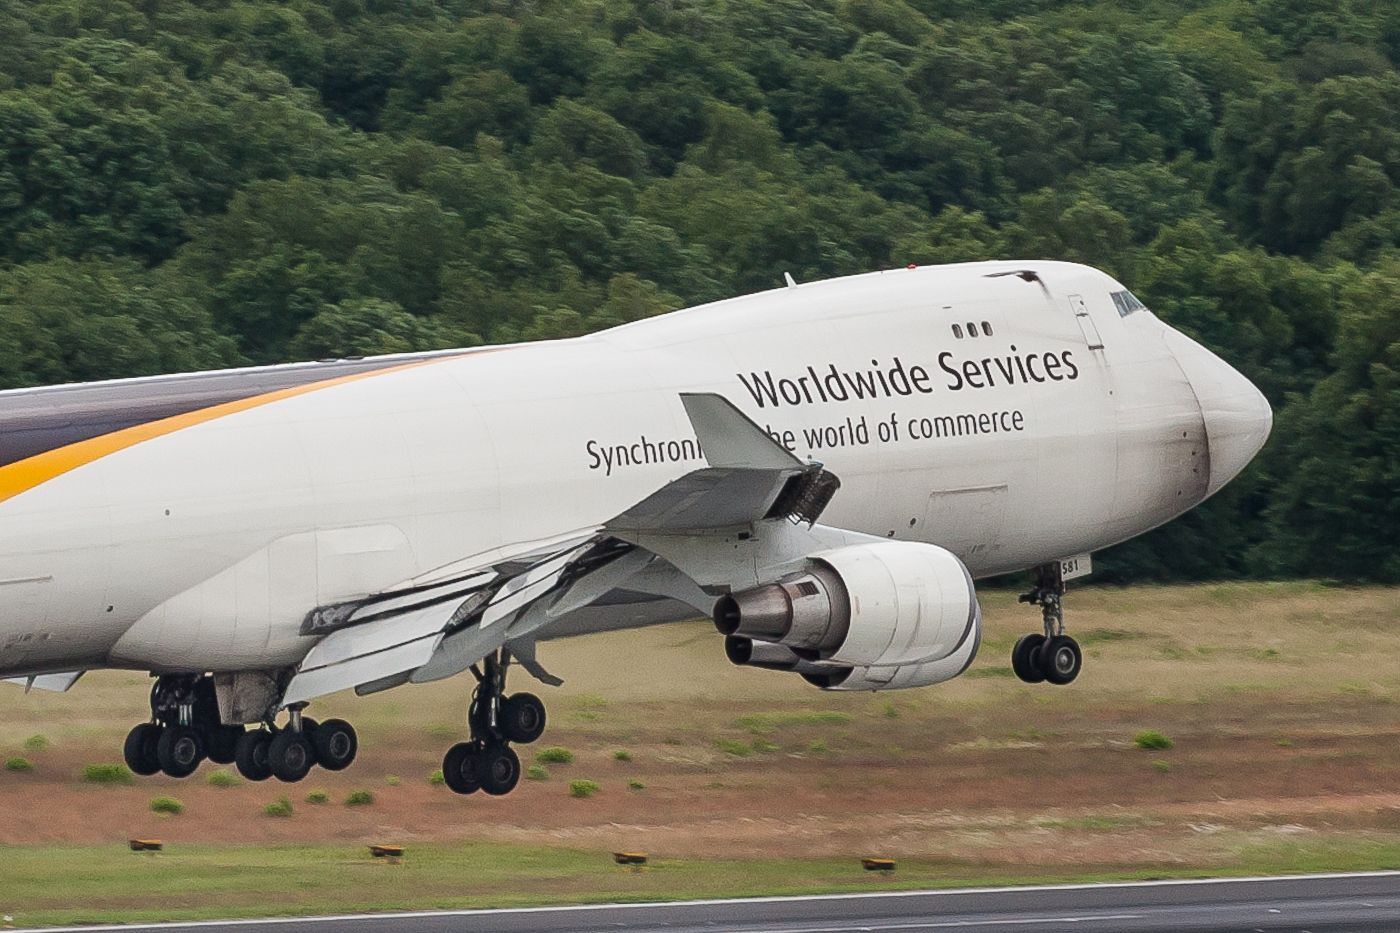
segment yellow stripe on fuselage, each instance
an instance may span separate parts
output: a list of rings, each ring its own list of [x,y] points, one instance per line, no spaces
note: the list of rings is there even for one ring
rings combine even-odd
[[[417,367],[458,357],[446,356],[394,365],[272,391],[133,426],[43,452],[0,468],[0,503],[32,489],[58,476],[131,446],[226,416],[311,392],[367,378]]]

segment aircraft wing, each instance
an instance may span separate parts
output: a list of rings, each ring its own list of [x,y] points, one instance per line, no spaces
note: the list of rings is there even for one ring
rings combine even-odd
[[[16,684],[24,687],[27,694],[32,688],[56,692],[67,692],[87,671],[68,672],[25,676],[10,678],[6,678],[6,682]]]
[[[317,608],[303,621],[302,634],[322,637],[303,660],[284,693],[285,706],[351,687],[361,694],[460,673],[503,644],[516,644],[532,673],[547,678],[533,661],[533,636],[567,614],[583,608],[649,567],[666,561],[645,539],[677,541],[729,531],[747,537],[745,529],[762,522],[806,522],[810,528],[839,487],[839,481],[817,463],[801,462],[720,395],[688,393],[681,398],[709,464],[666,485],[602,525],[504,559],[499,557],[444,579],[396,588],[364,599]],[[683,599],[706,613],[714,598],[669,565],[664,596]]]

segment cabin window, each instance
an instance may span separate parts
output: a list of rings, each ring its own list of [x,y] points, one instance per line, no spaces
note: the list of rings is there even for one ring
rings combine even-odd
[[[983,321],[981,324],[983,334],[987,336],[992,336],[992,328],[989,322]]]
[[[978,332],[977,327],[974,322],[968,322],[966,326],[969,337],[978,337]]]
[[[953,334],[956,339],[963,339],[963,334],[961,325],[957,324],[952,324],[952,330]]]

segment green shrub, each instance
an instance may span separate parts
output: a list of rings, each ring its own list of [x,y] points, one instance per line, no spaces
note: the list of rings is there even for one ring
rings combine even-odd
[[[745,757],[751,755],[753,750],[750,746],[736,740],[730,739],[717,739],[714,744],[720,750],[732,756],[739,757]]]
[[[635,778],[628,781],[628,788],[634,791],[640,791],[645,789],[646,785],[641,781]]]
[[[108,785],[133,783],[133,776],[131,771],[123,765],[117,764],[104,763],[84,766],[82,778],[85,782]]]
[[[345,801],[345,806],[366,806],[374,803],[374,795],[369,790],[363,789],[358,789],[350,792]]]
[[[150,803],[150,808],[152,812],[163,814],[177,815],[183,812],[184,806],[178,799],[166,796],[160,796],[153,799]]]
[[[35,753],[43,751],[50,747],[50,741],[44,736],[39,733],[26,739],[23,745],[24,749],[31,753]]]
[[[1135,745],[1140,749],[1151,750],[1163,750],[1173,748],[1173,741],[1163,734],[1154,730],[1146,730],[1137,734],[1134,740]]]
[[[572,762],[574,757],[572,752],[565,748],[555,746],[542,749],[536,754],[536,761],[545,764],[567,764]]]
[[[543,765],[537,764],[533,764],[528,767],[526,771],[526,777],[528,780],[541,781],[548,779],[549,775],[548,771]]]
[[[317,789],[306,793],[305,801],[310,804],[323,805],[330,802],[330,796],[328,792],[324,790]]]
[[[588,798],[595,794],[600,790],[600,786],[595,782],[590,780],[578,779],[570,782],[570,796],[577,798]]]
[[[4,766],[7,771],[19,773],[31,772],[33,769],[33,765],[28,759],[21,757],[13,757],[6,760]]]
[[[1160,773],[1167,773],[1171,771],[1171,763],[1161,759],[1153,761],[1153,766],[1156,771]]]
[[[269,817],[283,818],[292,816],[293,812],[293,808],[288,798],[283,797],[266,805],[263,810],[264,814]]]
[[[630,751],[618,749],[613,754],[614,760],[621,762],[629,762],[633,759]]]
[[[219,788],[227,788],[235,786],[240,783],[239,777],[232,772],[226,769],[217,769],[208,774],[206,781],[208,785]]]
[[[428,783],[432,786],[440,786],[445,784],[445,777],[443,772],[440,768],[428,774]]]

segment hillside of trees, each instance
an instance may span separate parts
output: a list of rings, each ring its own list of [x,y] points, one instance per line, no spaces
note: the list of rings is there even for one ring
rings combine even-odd
[[[898,265],[1006,257],[1077,259],[1116,273],[1160,316],[1216,349],[1264,389],[1277,411],[1274,438],[1250,471],[1202,509],[1101,559],[1107,580],[1309,575],[1400,582],[1400,7],[1390,0],[1146,0],[1090,4],[1040,0],[619,0],[488,2],[477,0],[103,0],[0,0],[0,386],[9,387],[231,365],[574,335],[686,305],[775,286],[787,270],[801,281]]]

